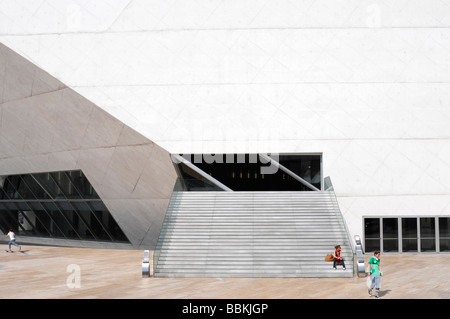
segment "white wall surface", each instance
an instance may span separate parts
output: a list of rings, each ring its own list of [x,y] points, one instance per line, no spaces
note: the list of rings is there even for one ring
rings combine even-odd
[[[362,215],[450,215],[450,34],[450,3],[441,0],[421,1],[371,1],[367,0],[313,1],[206,0],[190,1],[58,1],[0,1],[0,41],[45,70],[121,121],[172,153],[257,152],[323,152],[324,176],[331,176],[341,207],[353,233],[361,233]]]

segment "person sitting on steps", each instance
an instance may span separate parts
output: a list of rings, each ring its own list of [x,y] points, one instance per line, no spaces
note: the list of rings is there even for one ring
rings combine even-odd
[[[343,257],[341,255],[341,249],[340,245],[336,245],[333,254],[333,269],[336,270],[336,265],[341,265],[343,266],[343,270],[347,270],[346,269]]]

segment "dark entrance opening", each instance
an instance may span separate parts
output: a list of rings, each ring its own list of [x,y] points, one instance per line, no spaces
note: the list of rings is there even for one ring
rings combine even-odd
[[[308,191],[312,190],[300,182],[290,174],[268,162],[256,154],[215,154],[211,155],[199,154],[183,154],[183,157],[193,164],[197,168],[234,191]],[[320,190],[322,186],[321,161],[321,155],[284,155],[271,156],[272,159]],[[188,190],[198,190],[204,185],[207,187],[213,187],[211,182],[199,175],[196,171],[182,163],[178,163],[177,170],[180,178],[184,181],[187,186]]]

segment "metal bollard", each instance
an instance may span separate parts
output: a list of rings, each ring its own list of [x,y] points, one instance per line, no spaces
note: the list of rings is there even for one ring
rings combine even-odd
[[[355,248],[356,252],[356,256],[357,272],[358,277],[365,277],[366,275],[364,261],[364,252],[362,246],[361,240],[359,235],[355,235],[354,237],[355,237],[356,246]]]
[[[144,250],[142,265],[142,276],[143,278],[148,277],[150,277],[150,251],[148,250]]]

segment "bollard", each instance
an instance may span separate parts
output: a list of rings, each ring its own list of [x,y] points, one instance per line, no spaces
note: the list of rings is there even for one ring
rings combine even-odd
[[[150,251],[148,250],[144,250],[142,265],[142,276],[143,278],[150,277]]]

